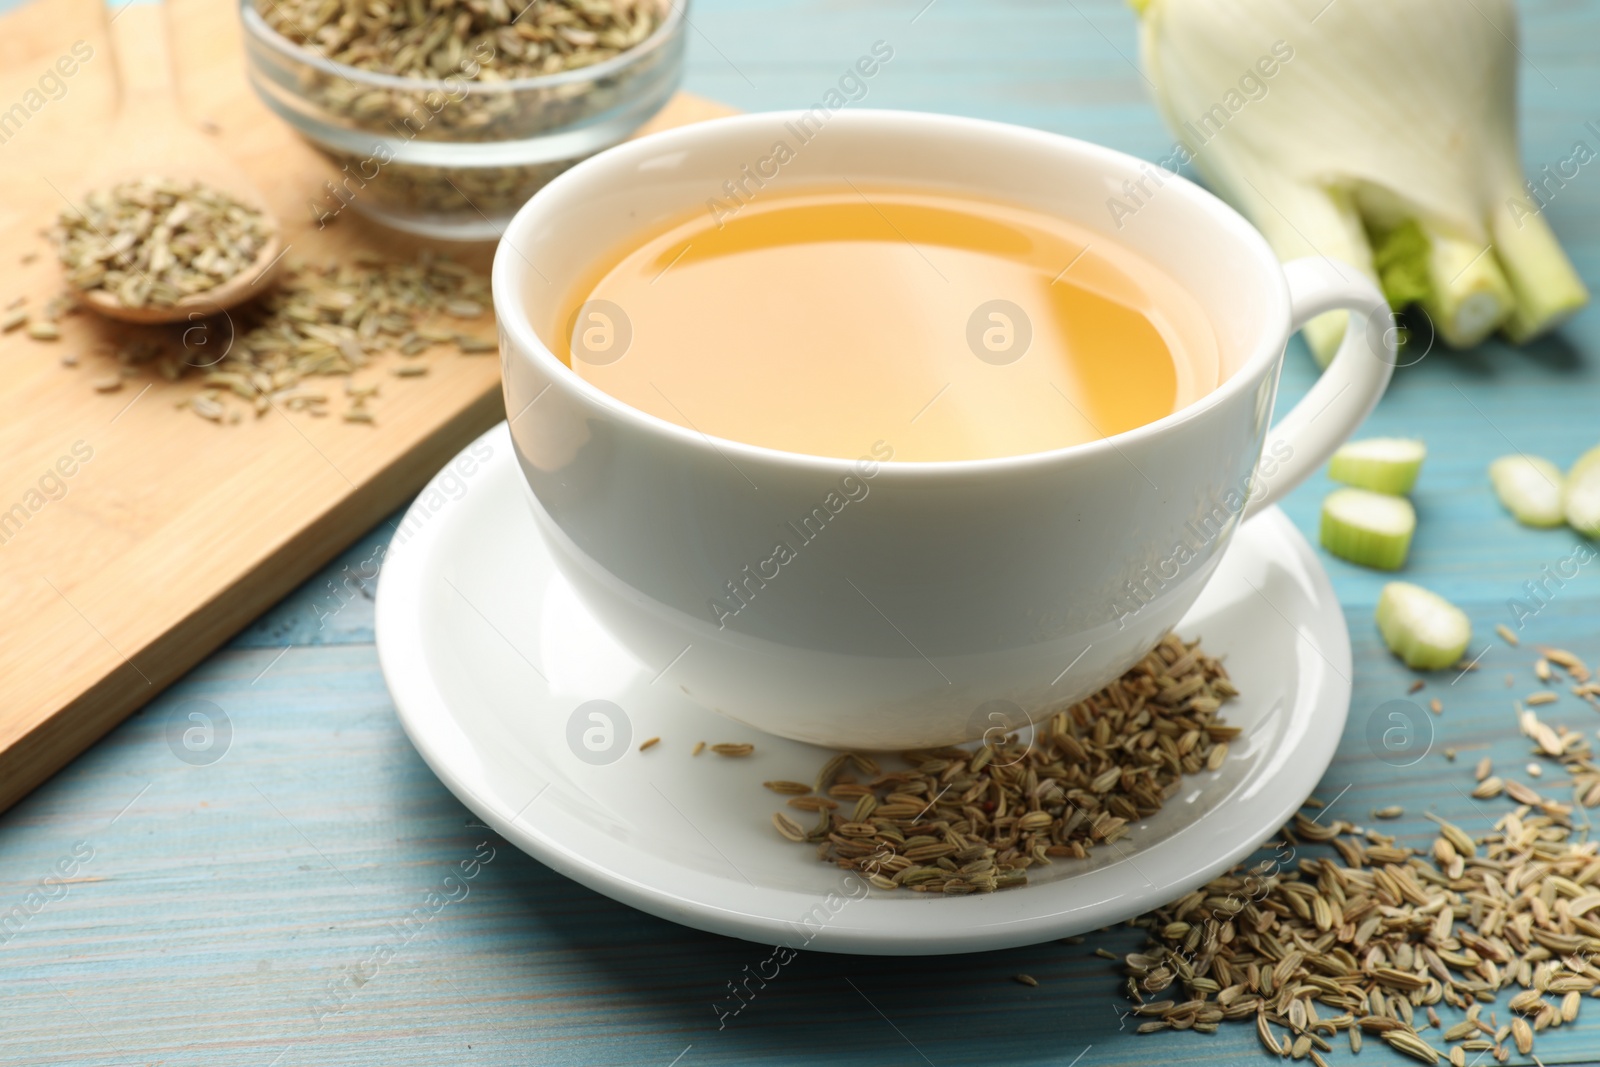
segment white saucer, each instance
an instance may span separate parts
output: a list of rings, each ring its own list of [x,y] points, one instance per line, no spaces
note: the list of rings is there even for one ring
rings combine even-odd
[[[459,799],[516,846],[583,885],[652,914],[705,930],[767,944],[862,954],[933,954],[997,949],[1049,940],[1109,925],[1181,896],[1250,853],[1290,817],[1324,773],[1343,729],[1350,697],[1351,657],[1345,621],[1323,569],[1299,532],[1275,508],[1243,526],[1206,591],[1177,629],[1225,659],[1242,696],[1223,712],[1226,722],[1245,728],[1219,773],[1194,775],[1158,815],[1083,862],[1062,861],[1030,871],[1030,885],[991,894],[949,898],[871,890],[776,834],[769,819],[784,800],[761,785],[766,779],[812,780],[829,751],[759,733],[690,703],[672,682],[672,664],[640,665],[605,633],[556,573],[532,523],[507,429],[502,423],[459,456],[415,502],[383,567],[376,603],[377,642],[382,669],[404,727],[423,758]],[[584,743],[567,739],[576,708],[595,699],[625,709],[613,737],[612,762],[598,766],[578,757]],[[699,741],[756,743],[751,757],[690,756]],[[657,735],[660,743],[641,753],[638,744]]]

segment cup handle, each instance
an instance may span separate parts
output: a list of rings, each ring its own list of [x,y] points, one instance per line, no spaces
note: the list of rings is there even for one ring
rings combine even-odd
[[[1316,384],[1268,433],[1264,453],[1281,459],[1262,495],[1254,496],[1245,512],[1246,519],[1272,506],[1316,470],[1353,434],[1384,392],[1396,364],[1396,334],[1388,303],[1375,286],[1353,267],[1319,256],[1295,259],[1283,265],[1291,302],[1290,333],[1300,330],[1310,319],[1332,310],[1344,309],[1351,312],[1340,348]]]

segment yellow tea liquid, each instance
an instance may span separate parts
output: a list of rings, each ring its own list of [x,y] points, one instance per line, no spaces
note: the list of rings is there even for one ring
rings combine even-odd
[[[1216,335],[1197,301],[1159,268],[1112,240],[1068,221],[1015,205],[945,192],[849,185],[783,192],[768,190],[720,221],[704,210],[646,234],[602,261],[574,287],[554,331],[557,352],[579,375],[626,404],[707,435],[798,453],[855,459],[880,440],[892,447],[895,461],[961,460],[1034,453],[1099,439],[1160,419],[1215,389],[1220,376]]]

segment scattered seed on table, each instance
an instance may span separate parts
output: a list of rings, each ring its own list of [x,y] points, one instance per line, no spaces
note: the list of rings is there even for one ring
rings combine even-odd
[[[1398,818],[1404,815],[1404,810],[1402,806],[1395,805],[1380,808],[1373,811],[1373,817],[1380,819],[1393,819]]]
[[[1543,772],[1541,767],[1535,763],[1529,763],[1526,768],[1528,775],[1536,778],[1541,777]]]
[[[1478,799],[1488,799],[1500,795],[1504,790],[1504,782],[1499,778],[1491,775],[1480,781],[1472,791],[1471,795]]]
[[[1407,690],[1408,694],[1413,694],[1419,691],[1425,687],[1425,681],[1419,678],[1412,681]]]
[[[1035,978],[1025,973],[1020,973],[1013,976],[1015,981],[1026,986],[1033,987],[1037,987],[1039,984]]]
[[[1457,750],[1452,747],[1446,747],[1443,751],[1444,758],[1448,761],[1455,761],[1457,754]]]
[[[63,354],[60,360],[62,366],[71,368],[77,366],[80,358],[74,353]]]
[[[706,743],[702,740],[697,742],[692,752],[692,756],[697,756],[703,752],[706,747]]]
[[[55,341],[60,339],[60,329],[53,323],[44,321],[37,321],[28,323],[26,330],[27,335],[32,339],[40,341]]]
[[[1497,625],[1495,629],[1497,634],[1509,645],[1513,647],[1518,647],[1520,642],[1515,633],[1508,627],[1502,623]]]
[[[1543,690],[1528,695],[1525,702],[1531,706],[1537,706],[1554,703],[1558,700],[1558,694],[1553,691],[1547,690]]]
[[[12,311],[0,320],[0,332],[8,333],[21,327],[29,321],[29,314],[24,308]]]
[[[1547,659],[1560,665],[1580,681],[1587,681],[1590,676],[1590,672],[1582,660],[1571,652],[1562,649],[1552,648],[1544,648],[1540,650]]]
[[[1600,908],[1600,892],[1592,892],[1597,860],[1573,806],[1546,799],[1518,782],[1505,782],[1504,789],[1518,805],[1477,837],[1434,815],[1440,833],[1429,853],[1402,846],[1392,837],[1336,819],[1321,827],[1300,814],[1282,835],[1330,842],[1338,854],[1271,871],[1240,866],[1186,896],[1129,923],[1146,931],[1147,945],[1125,957],[1126,981],[1141,1015],[1160,1016],[1166,1029],[1197,1028],[1209,1009],[1224,1019],[1254,1019],[1265,1046],[1279,1055],[1306,1056],[1327,1046],[1317,1031],[1348,1028],[1353,1051],[1366,1029],[1396,1051],[1433,1066],[1447,1055],[1453,1065],[1465,1064],[1467,1054],[1491,1052],[1503,1064],[1515,1050],[1529,1056],[1540,1031],[1574,1021],[1585,994],[1596,991],[1591,914]],[[1565,772],[1585,808],[1600,806],[1600,771],[1584,735],[1541,723],[1532,710],[1519,710],[1519,726],[1546,758],[1528,766],[1537,778],[1551,759]],[[1483,1000],[1512,985],[1523,987],[1505,1004],[1512,1014],[1507,1024],[1479,1019]],[[1502,787],[1486,758],[1475,765],[1475,798]],[[1441,1001],[1466,1012],[1466,1020],[1444,1030],[1434,1005]],[[1418,1030],[1440,1030],[1446,1051],[1433,1047]],[[1342,1014],[1318,1021],[1313,1001]],[[1290,1037],[1280,1044],[1272,1025],[1288,1022]],[[1145,999],[1171,988],[1172,999]],[[1550,903],[1559,898],[1571,901],[1560,911]]]
[[[754,750],[754,745],[747,743],[719,743],[711,746],[711,750],[715,753],[727,757],[742,757],[750,755]]]
[[[114,375],[97,379],[92,383],[92,387],[96,392],[107,393],[117,391],[122,388],[123,380],[120,376]]]
[[[314,389],[310,379],[380,372],[377,362],[392,353],[402,355],[417,341],[423,348],[450,343],[456,331],[434,331],[430,325],[447,301],[465,297],[488,307],[488,280],[473,270],[442,255],[424,252],[411,261],[395,261],[359,252],[343,263],[285,263],[284,276],[264,298],[234,314],[238,332],[224,358],[208,368],[191,368],[175,344],[162,344],[143,335],[117,345],[116,362],[133,372],[149,364],[163,378],[171,382],[199,374],[220,411],[214,422],[230,421],[222,397],[237,398],[240,410],[261,417],[273,409],[327,418],[328,393]],[[424,332],[440,336],[422,340]]]
[[[1435,698],[1430,701],[1429,706],[1430,711],[1436,715],[1442,714],[1443,707],[1442,702],[1439,698]]]
[[[397,377],[417,377],[426,375],[429,369],[426,364],[414,363],[397,365],[392,371],[393,375]]]
[[[659,736],[645,740],[639,747],[639,751],[645,751],[658,744],[661,740]]]
[[[766,788],[777,793],[796,796],[808,794],[812,792],[811,786],[797,782],[782,780],[773,780],[762,783]]]

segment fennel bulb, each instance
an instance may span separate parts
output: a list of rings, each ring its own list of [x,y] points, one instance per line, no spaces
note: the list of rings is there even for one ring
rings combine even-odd
[[[1476,344],[1498,328],[1518,343],[1548,330],[1584,304],[1588,294],[1542,215],[1540,188],[1526,182],[1517,154],[1516,102],[1517,24],[1513,0],[1475,0],[1471,9],[1449,0],[1129,0],[1141,17],[1141,58],[1162,115],[1211,187],[1260,228],[1282,260],[1318,254],[1353,265],[1382,287],[1395,309],[1417,303],[1428,313],[1439,336],[1456,348]],[[1320,363],[1327,364],[1344,332],[1344,311],[1314,319],[1305,333]]]

